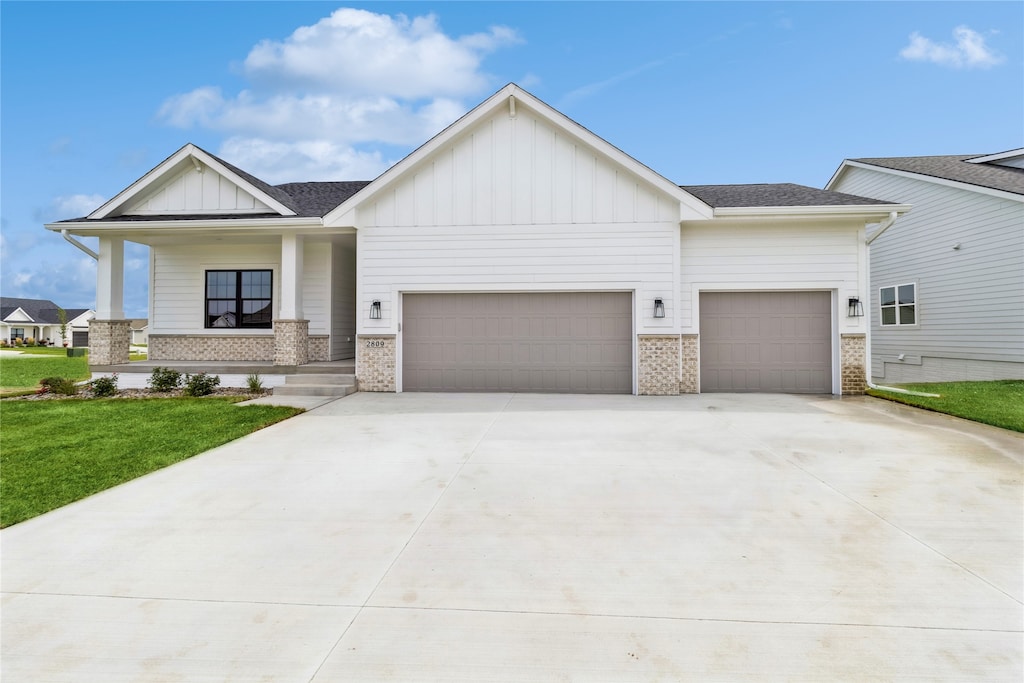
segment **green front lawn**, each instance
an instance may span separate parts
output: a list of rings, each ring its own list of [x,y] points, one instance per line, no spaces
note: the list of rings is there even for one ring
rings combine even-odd
[[[897,387],[915,391],[938,394],[938,398],[922,397],[881,390],[869,389],[867,393],[873,396],[939,412],[1019,432],[1024,432],[1024,380],[1003,380],[1001,381],[901,384]]]
[[[0,528],[12,525],[192,456],[302,412],[293,408],[270,406],[235,406],[230,398],[159,398],[141,399],[10,401],[0,402]]]
[[[83,380],[91,378],[87,356],[67,357],[65,349],[38,348],[22,349],[22,355],[17,356],[4,354],[0,356],[0,387],[5,389],[18,388],[30,388],[38,386],[39,380],[48,377],[65,377],[77,380]]]

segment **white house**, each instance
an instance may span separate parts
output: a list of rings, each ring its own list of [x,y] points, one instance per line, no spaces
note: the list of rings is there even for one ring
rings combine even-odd
[[[149,358],[155,360],[251,360],[286,366],[354,357],[359,389],[366,391],[463,390],[671,394],[702,391],[765,391],[859,393],[865,384],[864,321],[848,303],[867,298],[866,228],[893,220],[908,206],[794,185],[678,186],[511,83],[372,182],[290,183],[273,187],[193,145],[188,144],[87,217],[47,225],[47,229],[100,238],[96,316],[90,362],[100,366],[127,361],[129,328],[123,313],[123,242],[150,244]]]
[[[89,309],[65,309],[65,337],[61,337],[60,307],[50,300],[7,297],[0,297],[0,338],[12,344],[17,340],[33,339],[37,342],[49,342],[60,347],[66,342],[67,346],[83,347],[88,346],[88,337],[89,323],[95,312]]]
[[[871,374],[877,381],[900,382],[1024,379],[1024,148],[998,154],[854,159],[844,161],[828,184],[830,190],[884,197],[913,205],[915,209],[870,243],[871,315]]]

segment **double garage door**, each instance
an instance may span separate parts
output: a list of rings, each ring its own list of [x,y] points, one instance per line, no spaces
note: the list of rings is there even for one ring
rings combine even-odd
[[[703,392],[832,393],[831,292],[752,292],[700,293],[700,385]]]
[[[403,389],[409,391],[526,392],[567,393],[632,393],[632,294],[625,292],[575,292],[571,293],[492,293],[404,294],[403,299]]]

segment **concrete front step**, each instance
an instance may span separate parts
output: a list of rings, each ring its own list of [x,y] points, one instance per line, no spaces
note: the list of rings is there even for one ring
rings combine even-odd
[[[285,385],[292,385],[297,384],[308,385],[355,385],[355,374],[320,374],[308,373],[306,374],[287,375],[285,378]]]
[[[295,396],[340,397],[346,396],[356,391],[356,380],[354,374],[305,373],[285,376],[285,384],[274,387],[273,396]]]
[[[310,396],[333,397],[344,397],[356,392],[356,387],[352,385],[299,384],[287,384],[279,386],[273,388],[273,396]]]

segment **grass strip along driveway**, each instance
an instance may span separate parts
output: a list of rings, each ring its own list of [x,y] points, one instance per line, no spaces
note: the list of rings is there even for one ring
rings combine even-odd
[[[9,526],[190,457],[297,414],[300,409],[272,406],[235,406],[230,398],[156,398],[144,399],[5,401],[0,406],[0,527]]]
[[[873,396],[959,417],[1019,432],[1024,432],[1024,380],[1003,380],[999,381],[936,383],[902,384],[897,386],[914,391],[939,394],[938,398],[908,395],[882,390],[871,389],[867,392]]]

